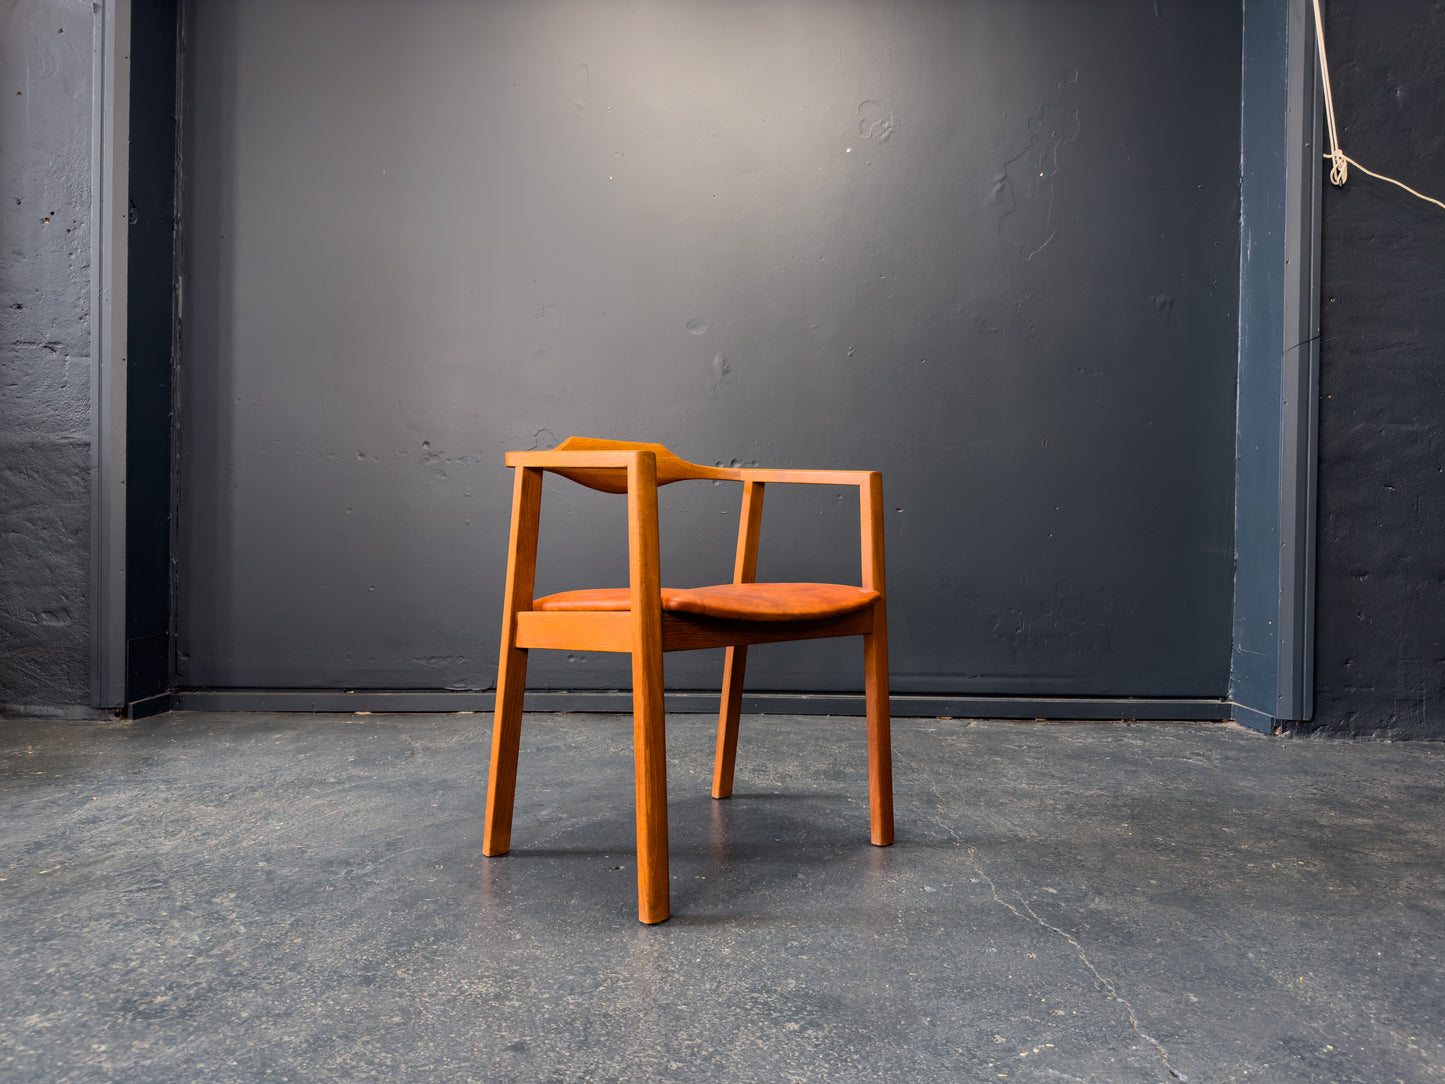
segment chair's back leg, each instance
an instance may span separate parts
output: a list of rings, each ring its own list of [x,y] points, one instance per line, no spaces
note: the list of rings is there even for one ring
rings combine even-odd
[[[866,485],[860,488],[860,517],[862,586],[878,591],[880,596],[873,608],[872,631],[864,636],[865,672],[865,692],[869,775],[871,841],[878,846],[889,845],[894,838],[889,692],[884,542],[885,534],[881,475],[872,471]]]
[[[729,797],[732,792],[741,704],[747,657],[746,645],[727,648],[720,707],[712,793],[718,799]],[[735,560],[734,583],[750,583],[755,581],[762,509],[765,492],[765,483],[748,481],[744,483]]]
[[[885,607],[881,599],[875,607],[873,632],[864,635],[865,683],[871,842],[884,847],[894,841],[894,828],[888,666]]]
[[[716,799],[728,798],[732,793],[741,706],[748,648],[744,645],[726,648],[726,656],[718,725],[712,795]]]
[[[533,601],[542,471],[530,468],[516,468],[504,611],[494,713],[492,746],[482,854],[492,856],[504,854],[509,850],[528,652],[516,646],[517,611],[530,610]]]

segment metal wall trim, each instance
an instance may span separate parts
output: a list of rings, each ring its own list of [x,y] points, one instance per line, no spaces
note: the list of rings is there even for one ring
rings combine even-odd
[[[1309,0],[1246,0],[1241,125],[1241,228],[1240,319],[1237,420],[1234,636],[1229,694],[1232,701],[1271,720],[1302,720],[1312,714],[1318,377],[1321,108]]]
[[[1317,438],[1319,383],[1321,190],[1322,184],[1322,88],[1319,82],[1312,9],[1307,0],[1291,0],[1289,14],[1287,107],[1284,317],[1281,419],[1281,457],[1278,682],[1274,715],[1277,719],[1308,720],[1313,713],[1314,573],[1316,544]]]
[[[93,38],[91,259],[91,459],[92,481],[91,567],[91,706],[106,708],[120,707],[125,699],[126,638],[125,633],[126,565],[126,379],[130,77],[131,0],[104,0],[96,5]]]

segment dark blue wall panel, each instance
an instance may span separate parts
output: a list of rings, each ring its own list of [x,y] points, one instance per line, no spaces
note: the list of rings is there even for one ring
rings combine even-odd
[[[1280,405],[1283,389],[1286,199],[1286,142],[1288,87],[1288,0],[1248,0],[1244,6],[1241,130],[1241,256],[1239,274],[1238,473],[1236,499],[1236,574],[1231,697],[1273,717],[1278,684],[1281,457]]]
[[[1317,349],[1318,327],[1319,118],[1313,27],[1307,0],[1249,0],[1244,9],[1241,148],[1242,174],[1236,521],[1236,574],[1231,699],[1243,708],[1238,717],[1268,730],[1276,720],[1308,718],[1311,710]]]

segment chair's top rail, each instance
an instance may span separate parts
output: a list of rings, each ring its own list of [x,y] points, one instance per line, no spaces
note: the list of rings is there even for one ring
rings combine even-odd
[[[689,479],[728,480],[750,482],[864,486],[876,472],[860,471],[772,469],[745,467],[711,467],[683,460],[660,444],[609,440],[597,438],[570,437],[552,450],[510,451],[506,457],[507,466],[536,468],[551,471],[593,489],[616,493],[627,492],[626,471],[636,451],[650,451],[655,456],[658,485]]]

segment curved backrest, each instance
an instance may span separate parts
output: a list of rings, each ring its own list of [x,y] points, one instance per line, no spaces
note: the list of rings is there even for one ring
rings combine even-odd
[[[564,452],[647,450],[655,453],[657,484],[662,485],[686,479],[731,479],[736,473],[692,463],[678,457],[661,444],[571,436],[551,451]],[[555,473],[595,490],[619,494],[627,492],[626,469],[611,467],[544,467],[550,472]]]

